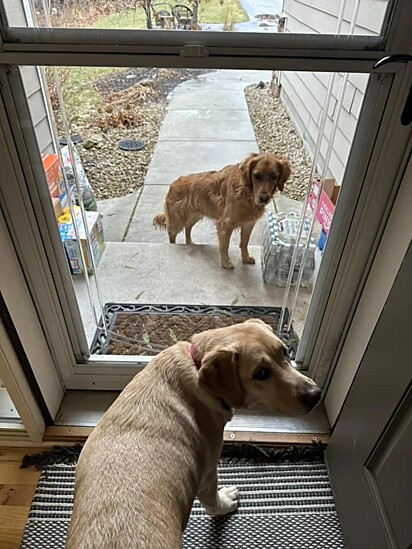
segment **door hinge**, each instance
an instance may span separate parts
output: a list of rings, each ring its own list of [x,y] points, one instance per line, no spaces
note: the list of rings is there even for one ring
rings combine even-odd
[[[205,46],[198,44],[188,44],[183,47],[180,51],[180,56],[184,57],[201,58],[208,57],[209,54]]]

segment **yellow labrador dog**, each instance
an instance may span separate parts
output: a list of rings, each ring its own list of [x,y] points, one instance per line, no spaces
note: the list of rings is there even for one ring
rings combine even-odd
[[[232,409],[259,403],[289,415],[307,414],[319,401],[321,392],[315,383],[294,369],[289,362],[285,346],[266,324],[259,320],[249,320],[243,323],[194,335],[191,342],[180,342],[159,354],[128,385],[100,421],[87,441],[81,453],[77,469],[73,514],[66,544],[67,549],[177,549],[182,547],[182,534],[187,524],[193,502],[196,496],[210,515],[222,515],[235,511],[238,504],[238,491],[232,487],[217,488],[217,463],[220,455],[225,424],[232,418]]]

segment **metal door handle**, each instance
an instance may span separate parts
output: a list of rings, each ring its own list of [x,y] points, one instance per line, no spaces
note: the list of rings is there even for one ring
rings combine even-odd
[[[407,63],[412,61],[412,55],[406,54],[396,54],[384,57],[375,63],[373,68],[376,69],[393,62],[398,63],[400,62]],[[401,115],[401,123],[403,126],[407,126],[412,123],[412,86],[411,86],[404,108]]]
[[[410,61],[412,61],[412,55],[406,54],[396,54],[392,55],[386,56],[381,59],[374,64],[373,69],[376,69],[381,67],[387,64],[392,62],[397,63],[402,62],[406,63]]]

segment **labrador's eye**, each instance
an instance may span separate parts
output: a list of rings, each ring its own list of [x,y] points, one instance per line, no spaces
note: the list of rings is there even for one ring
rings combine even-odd
[[[257,172],[253,174],[255,179],[258,181],[259,181],[263,178],[262,177],[261,173]]]
[[[270,175],[271,179],[276,180],[278,179],[278,174],[273,172]]]
[[[255,371],[254,376],[253,374],[253,379],[260,381],[263,381],[271,377],[271,369],[266,367],[262,367]]]

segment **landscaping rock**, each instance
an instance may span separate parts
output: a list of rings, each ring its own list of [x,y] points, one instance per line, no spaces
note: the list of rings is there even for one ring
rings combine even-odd
[[[95,148],[101,149],[104,145],[104,137],[101,135],[92,135],[91,137],[87,138],[83,141],[82,146],[87,150],[89,150]]]
[[[268,82],[264,87],[253,85],[246,87],[245,94],[251,119],[260,151],[274,154],[287,156],[292,164],[292,175],[285,187],[284,194],[295,200],[303,200],[307,189],[312,163],[312,159],[305,147],[303,142],[287,113],[280,99],[276,97]]]

